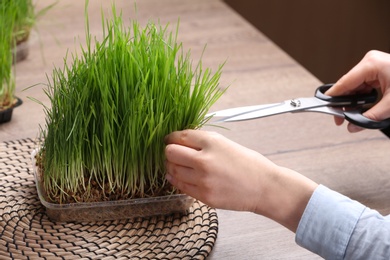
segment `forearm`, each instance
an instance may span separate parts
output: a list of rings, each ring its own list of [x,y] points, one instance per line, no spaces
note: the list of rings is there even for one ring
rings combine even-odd
[[[313,181],[298,173],[289,169],[278,166],[276,172],[265,173],[266,177],[261,186],[263,187],[261,197],[259,199],[258,206],[255,210],[255,213],[263,215],[274,220],[294,232],[295,232],[297,228],[302,215],[311,196],[318,185]]]

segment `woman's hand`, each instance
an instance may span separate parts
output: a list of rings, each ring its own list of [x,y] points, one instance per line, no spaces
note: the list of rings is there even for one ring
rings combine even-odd
[[[262,193],[261,189],[262,183],[265,179],[258,173],[261,172],[265,175],[272,174],[277,170],[277,166],[257,153],[233,142],[216,133],[196,130],[187,130],[180,132],[175,132],[167,136],[166,141],[167,145],[166,150],[167,164],[166,164],[168,172],[167,179],[175,186],[186,193],[206,203],[211,206],[226,209],[254,212]]]
[[[197,130],[185,130],[172,133],[166,137],[166,165],[168,173],[166,177],[169,182],[185,193],[213,207],[224,209],[254,212],[268,217],[295,231],[307,203],[317,185],[305,177],[293,171],[276,165],[260,154],[242,146],[216,133]]]
[[[363,114],[365,116],[373,120],[380,121],[390,117],[390,54],[378,51],[369,51],[359,63],[333,85],[326,93],[326,95],[335,96],[352,94],[358,92],[368,92],[373,88],[377,89],[382,94],[382,99],[374,106]],[[364,129],[349,123],[347,128],[351,132],[357,132]],[[335,124],[340,125],[343,123],[344,119],[335,116]]]

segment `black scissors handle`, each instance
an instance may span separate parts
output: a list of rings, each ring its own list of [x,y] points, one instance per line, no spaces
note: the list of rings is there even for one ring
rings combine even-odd
[[[371,129],[381,129],[388,128],[390,125],[390,118],[385,120],[381,121],[372,120],[362,115],[362,111],[358,111],[354,110],[356,111],[349,111],[344,112],[345,119],[353,124],[364,128]]]
[[[373,89],[370,93],[366,94],[357,94],[353,95],[337,96],[334,97],[323,94],[334,84],[326,84],[317,88],[315,93],[315,97],[325,101],[329,102],[331,106],[343,106],[347,107],[356,108],[354,110],[346,111],[344,113],[345,119],[353,124],[364,128],[371,129],[382,129],[390,127],[390,118],[380,121],[372,120],[366,117],[361,113],[365,112],[361,106],[365,104],[373,104],[377,101],[378,95],[377,90]]]
[[[376,89],[372,89],[371,93],[359,94],[350,95],[338,96],[329,96],[324,94],[325,92],[333,86],[333,84],[326,84],[317,88],[315,95],[316,98],[329,102],[333,106],[345,106],[352,107],[354,106],[367,104],[374,103],[376,102],[378,97],[378,93]]]

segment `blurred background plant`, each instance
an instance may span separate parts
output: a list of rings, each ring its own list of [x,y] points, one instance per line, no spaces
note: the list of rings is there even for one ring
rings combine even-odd
[[[18,8],[17,1],[11,0],[13,1],[2,0],[0,3],[0,84],[0,111],[8,108],[12,106],[14,101],[15,83],[15,79],[13,69],[13,60],[12,49],[15,44],[14,37],[14,30],[18,13]]]
[[[32,28],[35,27],[36,19],[52,7],[55,3],[48,5],[37,13],[32,0],[0,0],[0,111],[8,111],[1,114],[0,123],[9,121],[12,114],[12,108],[21,104],[21,100],[15,97],[15,67],[13,64],[18,61],[25,59],[28,53],[28,47],[27,42],[29,39]],[[24,47],[18,49],[21,44]]]
[[[18,62],[24,60],[27,56],[29,52],[29,42],[32,29],[35,27],[37,19],[43,15],[57,3],[57,1],[51,3],[47,5],[43,8],[39,10],[37,10],[32,0],[1,0],[7,2],[12,2],[12,7],[16,6],[16,9],[11,12],[15,12],[15,20],[13,28],[13,40],[12,44],[13,56],[14,56],[13,61]]]
[[[13,27],[13,44],[16,45],[20,44],[20,43],[28,40],[31,30],[31,28],[35,25],[37,14],[35,13],[35,9],[32,0],[2,0],[2,2],[9,2],[11,8],[15,9],[10,11],[14,12],[15,17],[15,21]]]

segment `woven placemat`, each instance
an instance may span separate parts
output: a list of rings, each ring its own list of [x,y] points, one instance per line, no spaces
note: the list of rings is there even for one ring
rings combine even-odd
[[[167,216],[87,223],[66,223],[50,221],[45,213],[45,209],[41,204],[38,197],[31,168],[30,154],[35,147],[33,140],[29,139],[0,143],[0,259],[159,259],[205,259],[210,253],[217,237],[218,227],[217,211],[196,200],[186,215],[176,214]]]

